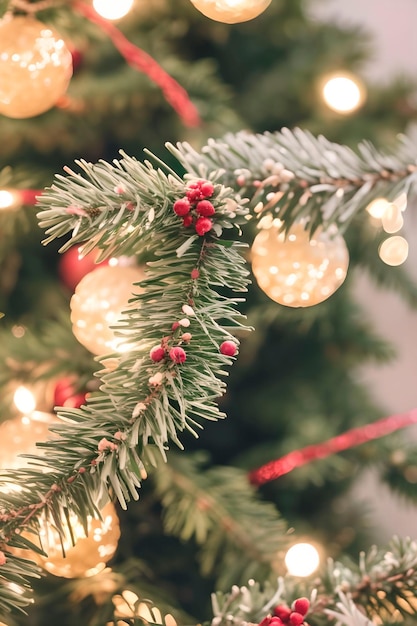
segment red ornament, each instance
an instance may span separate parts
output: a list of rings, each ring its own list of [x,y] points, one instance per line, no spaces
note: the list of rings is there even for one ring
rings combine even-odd
[[[196,206],[196,212],[200,215],[204,217],[209,217],[215,214],[215,209],[212,203],[208,200],[203,200],[199,202],[198,202]]]
[[[236,344],[232,341],[224,341],[220,346],[220,353],[227,356],[234,356],[237,352],[237,348]],[[281,616],[277,614],[280,618]]]
[[[178,346],[177,347],[173,347],[169,352],[169,356],[174,363],[180,364],[186,361],[186,354],[183,348],[182,348]]]
[[[304,616],[307,614],[310,606],[310,601],[305,597],[301,597],[297,599],[296,599],[293,604],[293,609],[294,611],[299,613]]]
[[[97,251],[92,252],[81,258],[79,256],[79,246],[73,246],[61,256],[58,265],[58,274],[63,284],[73,292],[83,277],[98,267],[104,265],[108,265],[107,260],[99,264],[95,263],[97,256]]]
[[[199,217],[196,221],[195,225],[195,229],[198,235],[202,236],[206,234],[206,233],[210,231],[213,225],[212,220],[206,217]]]
[[[150,350],[150,357],[154,362],[158,362],[162,360],[165,356],[165,349],[160,346],[156,346]]]
[[[76,387],[74,383],[74,379],[70,377],[60,379],[57,383],[54,390],[54,396],[53,400],[54,406],[57,406],[69,408],[78,408],[84,404],[86,400],[86,393],[76,391]]]
[[[174,203],[173,208],[174,212],[179,216],[186,216],[189,212],[191,207],[190,204],[189,200],[186,198],[181,198],[183,199],[179,199]]]

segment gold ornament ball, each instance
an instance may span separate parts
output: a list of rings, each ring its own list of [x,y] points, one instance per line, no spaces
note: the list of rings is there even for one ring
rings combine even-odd
[[[248,21],[257,17],[269,6],[272,0],[191,0],[192,4],[205,16],[213,20],[230,24],[238,23]]]
[[[252,269],[259,286],[271,299],[280,304],[292,307],[306,307],[318,304],[332,295],[345,280],[349,262],[349,254],[343,237],[337,234],[333,235],[319,228],[311,239],[300,223],[293,225],[286,234],[276,226],[260,231],[253,242],[251,254]]]
[[[145,277],[143,269],[139,267],[118,265],[100,267],[85,275],[78,284],[72,297],[70,303],[73,332],[78,341],[94,354],[99,355],[107,354],[118,350],[123,351],[123,340],[111,328],[120,320],[122,312],[129,308],[128,302],[132,295],[140,293],[141,289],[133,284],[141,281]]]
[[[36,446],[36,442],[42,442],[53,439],[55,436],[48,430],[52,426],[57,424],[61,421],[53,414],[35,411],[29,415],[24,415],[5,421],[0,424],[0,469],[18,469],[27,468],[29,464],[29,460],[18,456],[22,454],[31,454],[42,455],[42,449]],[[12,484],[10,489],[13,490]]]
[[[68,527],[63,524],[67,532],[61,543],[61,539],[58,533],[44,518],[40,518],[40,533],[42,548],[48,556],[44,556],[28,550],[14,551],[19,556],[33,560],[41,567],[55,576],[67,578],[78,578],[92,576],[104,570],[107,563],[115,554],[120,536],[120,525],[116,510],[110,501],[101,511],[102,519],[88,518],[88,536],[86,536],[82,525],[75,516],[70,516],[71,524],[75,545],[73,544]],[[25,533],[26,537],[35,544],[39,546],[39,538],[30,533]],[[65,551],[65,557],[62,552],[62,544]]]
[[[72,75],[72,56],[60,35],[49,26],[29,16],[5,17],[0,23],[0,114],[13,118],[26,118],[39,115],[54,106],[59,99],[66,91]]]

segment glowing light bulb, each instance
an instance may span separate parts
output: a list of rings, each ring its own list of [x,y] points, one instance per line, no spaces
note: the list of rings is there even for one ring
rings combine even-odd
[[[287,552],[285,558],[285,563],[290,575],[302,577],[308,577],[317,569],[320,563],[320,558],[317,549],[312,545],[308,543],[299,543],[292,546]]]
[[[269,5],[272,0],[191,0],[192,4],[205,16],[216,21],[231,24],[247,21],[255,18],[261,14]]]
[[[387,238],[380,246],[379,251],[379,255],[382,261],[391,266],[398,266],[405,262],[408,257],[409,246],[406,239],[398,235]]]
[[[366,209],[369,214],[373,217],[377,219],[381,219],[386,211],[390,205],[389,201],[382,197],[379,197],[370,202]]]
[[[33,394],[30,390],[23,386],[19,386],[14,393],[14,403],[16,407],[21,413],[25,414],[29,414],[33,412],[36,408],[36,402],[35,398]]]
[[[0,209],[6,209],[15,208],[19,205],[18,199],[18,195],[14,192],[4,189],[0,189]]]
[[[122,18],[128,14],[132,8],[135,0],[117,0],[117,2],[114,0],[93,0],[93,6],[95,10],[98,14],[106,19],[111,20],[117,20]]]
[[[322,94],[325,102],[329,108],[337,112],[347,114],[357,110],[362,104],[364,100],[364,89],[356,77],[347,75],[335,75],[326,79],[322,90]]]

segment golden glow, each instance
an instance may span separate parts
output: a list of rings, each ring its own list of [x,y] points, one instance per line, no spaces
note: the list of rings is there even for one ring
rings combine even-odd
[[[356,77],[344,74],[334,75],[326,79],[322,88],[322,95],[325,102],[329,108],[339,113],[348,114],[353,112],[361,106],[364,100],[364,88]]]
[[[98,267],[83,277],[76,287],[70,303],[73,331],[78,341],[94,354],[102,355],[117,351],[123,352],[130,349],[119,335],[111,328],[122,318],[122,312],[132,307],[128,303],[134,293],[140,293],[140,288],[132,285],[144,279],[143,269],[139,267],[123,266],[119,264],[113,267],[109,266]]]
[[[388,238],[380,244],[379,255],[382,261],[391,266],[398,266],[405,262],[408,257],[409,248],[407,240],[401,236],[396,235]]]
[[[14,393],[14,403],[16,407],[21,413],[25,414],[29,414],[33,412],[36,408],[36,400],[34,394],[27,388],[23,386],[19,386]]]
[[[306,543],[299,543],[292,546],[287,552],[285,558],[285,563],[290,575],[301,577],[307,577],[316,571],[320,563],[320,559],[318,551],[312,544]]]
[[[395,204],[393,203],[388,205],[381,219],[382,226],[385,231],[390,234],[398,232],[402,228],[404,224],[404,220],[402,212],[400,208]]]
[[[343,238],[337,234],[333,236],[317,228],[312,239],[300,223],[293,225],[286,234],[280,231],[279,227],[274,226],[261,230],[255,238],[251,252],[252,270],[260,288],[274,301],[286,306],[295,307],[307,307],[320,303],[332,295],[345,280],[349,262],[348,250]]]
[[[122,18],[128,14],[132,8],[135,0],[93,0],[93,6],[96,12],[100,15],[106,19],[111,20],[117,20]]]
[[[13,118],[26,118],[38,115],[53,107],[65,93],[72,75],[72,56],[59,34],[44,23],[26,15],[24,16],[13,16],[0,21],[0,114]]]
[[[381,219],[387,209],[390,205],[389,201],[382,197],[374,199],[366,208],[367,212],[373,217],[377,219]]]
[[[0,189],[0,209],[5,209],[16,208],[19,204],[19,195],[15,192],[8,190],[4,189]]]
[[[93,576],[105,569],[106,564],[115,554],[120,536],[120,528],[116,510],[113,504],[109,502],[101,512],[102,520],[89,517],[87,523],[88,535],[86,536],[83,526],[75,515],[70,515],[70,523],[75,544],[74,546],[67,523],[63,520],[64,537],[60,536],[51,523],[51,519],[40,518],[40,536],[42,548],[49,556],[43,556],[31,551],[13,551],[19,556],[24,556],[33,560],[41,567],[53,575],[67,578],[86,577]],[[26,537],[35,544],[40,545],[38,537],[27,532]],[[65,551],[65,557],[62,553],[63,546]]]
[[[192,4],[205,16],[216,21],[230,24],[248,21],[257,17],[269,6],[271,0],[191,0]]]

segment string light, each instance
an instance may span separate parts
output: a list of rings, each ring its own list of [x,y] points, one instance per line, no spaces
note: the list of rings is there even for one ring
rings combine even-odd
[[[364,88],[358,79],[354,75],[341,74],[334,75],[325,79],[322,89],[322,95],[325,102],[329,108],[339,113],[348,114],[353,112],[359,108],[363,103],[365,98],[365,93]]]
[[[311,543],[296,543],[287,552],[285,558],[285,563],[289,574],[294,576],[307,577],[311,575],[318,567],[320,563],[320,557],[316,548]]]
[[[19,204],[19,199],[17,193],[6,189],[0,189],[0,209],[7,209],[16,208]]]
[[[382,243],[379,248],[379,255],[382,261],[391,266],[398,266],[404,263],[408,257],[409,248],[407,240],[404,237],[396,235],[388,238],[384,241]]]
[[[375,219],[381,219],[386,211],[390,204],[388,200],[382,197],[379,197],[370,202],[366,208],[367,212]]]
[[[33,412],[36,408],[36,400],[34,394],[27,388],[23,386],[19,386],[15,391],[13,397],[14,403],[17,409],[22,413],[27,415]]]
[[[133,6],[135,0],[117,0],[117,3],[113,0],[93,0],[93,6],[96,12],[102,17],[109,20],[116,20],[120,19],[124,17],[129,13]]]

